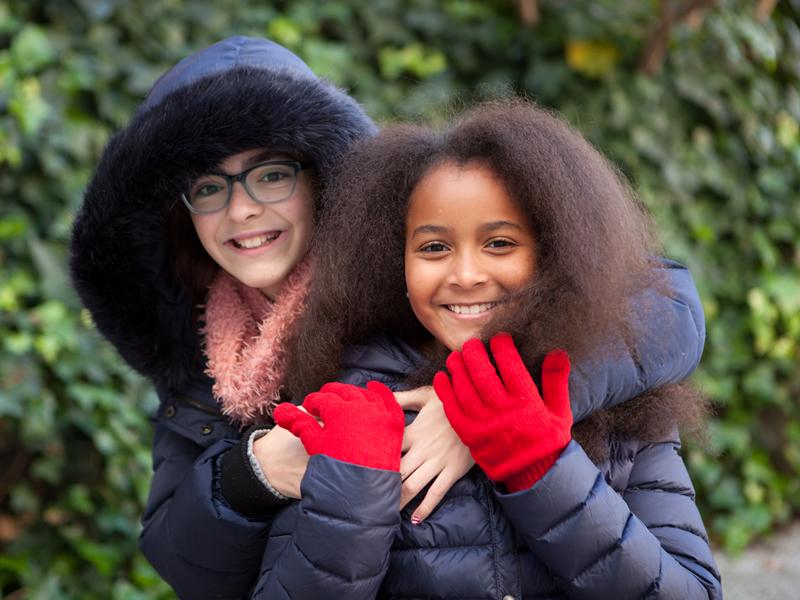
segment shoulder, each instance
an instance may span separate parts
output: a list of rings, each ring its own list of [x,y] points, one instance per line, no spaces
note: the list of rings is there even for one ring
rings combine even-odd
[[[363,342],[347,346],[343,352],[340,365],[341,370],[339,380],[357,385],[365,385],[367,381],[374,380],[380,381],[394,388],[400,387],[400,383],[423,363],[423,356],[408,343],[398,338],[382,334],[374,336]]]

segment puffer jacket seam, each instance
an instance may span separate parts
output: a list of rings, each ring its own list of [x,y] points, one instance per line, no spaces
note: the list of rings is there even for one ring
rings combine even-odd
[[[496,529],[495,508],[494,504],[491,500],[491,492],[492,494],[491,484],[487,484],[483,490],[488,493],[486,497],[489,516],[489,528],[491,543],[491,548],[493,568],[493,575],[496,594],[502,593],[499,576],[499,572],[500,568],[498,554]]]
[[[469,544],[450,546],[411,547],[407,548],[392,548],[392,553],[400,552],[419,551],[432,551],[456,549],[461,549],[484,548],[491,547],[493,543],[484,543],[482,544]]]
[[[655,486],[651,487],[637,485],[625,488],[626,492],[632,491],[647,492],[659,492],[675,494],[684,496],[693,500],[695,500],[695,494],[689,488],[683,487],[659,487]]]
[[[603,474],[598,471],[593,484],[586,498],[560,520],[539,534],[536,538],[543,538],[566,524],[575,517],[579,515],[583,511],[594,496],[596,496],[598,490],[605,482]]]
[[[304,512],[323,518],[350,525],[373,528],[387,529],[391,529],[397,526],[393,523],[385,524],[376,524],[357,521],[351,518],[345,518],[320,511],[316,509],[304,508]]]
[[[650,588],[646,591],[640,596],[640,600],[645,600],[648,598],[654,597],[655,593],[660,587],[661,581],[663,577],[663,561],[659,561],[659,571],[658,575],[651,584]]]
[[[631,355],[632,360],[636,373],[636,383],[637,389],[646,389],[646,377],[645,370],[644,366],[638,356],[636,355],[635,348],[629,346],[628,350]]]
[[[620,549],[622,545],[621,540],[625,536],[625,532],[628,528],[635,516],[631,513],[627,518],[620,537],[604,552],[583,568],[573,577],[569,581],[570,584],[575,585],[577,580],[584,576],[600,563]]]
[[[286,595],[287,598],[291,598],[291,595],[288,589],[285,584],[281,581],[279,575],[276,574],[275,579],[276,583],[281,587]]]
[[[309,558],[297,544],[293,541],[292,543],[302,558],[310,565],[314,568],[326,574],[348,583],[351,583],[371,580],[382,573],[385,565],[382,565],[381,569],[375,573],[370,574],[362,577],[353,578],[349,578],[341,574],[332,571],[316,563]]]
[[[669,553],[678,563],[684,564],[678,559],[683,559],[690,562],[692,564],[699,565],[706,569],[707,569],[711,566],[706,563],[700,561],[693,557],[682,552],[678,552],[673,550]],[[691,569],[686,569],[690,572],[692,572]]]
[[[689,527],[683,527],[672,524],[666,523],[668,524],[647,524],[647,528],[652,531],[654,529],[672,529],[685,532],[695,536],[708,543],[708,539],[706,535],[699,531],[693,528]]]

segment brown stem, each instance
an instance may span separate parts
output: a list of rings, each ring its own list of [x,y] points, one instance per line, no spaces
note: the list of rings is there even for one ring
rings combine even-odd
[[[761,22],[765,22],[769,19],[777,4],[777,0],[759,0],[756,9],[756,18]]]
[[[538,4],[538,0],[517,0],[518,7],[521,21],[526,27],[534,28],[540,23],[540,13]]]
[[[674,0],[660,0],[659,19],[650,32],[647,43],[640,56],[639,63],[639,70],[649,75],[657,73],[661,68],[666,56],[672,31],[675,25],[681,22],[691,21],[694,28],[699,26],[705,12],[716,3],[716,0],[686,0],[679,3]]]

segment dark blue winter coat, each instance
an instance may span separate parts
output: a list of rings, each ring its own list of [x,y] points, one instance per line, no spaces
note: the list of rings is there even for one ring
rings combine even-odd
[[[311,457],[302,485],[302,499],[281,511],[271,525],[254,599],[410,599],[415,598],[506,599],[576,598],[620,600],[650,598],[693,600],[722,598],[720,579],[694,499],[694,491],[680,454],[677,432],[651,442],[619,441],[610,444],[609,458],[596,466],[575,441],[569,444],[553,467],[530,489],[512,494],[500,493],[476,466],[449,491],[437,509],[419,526],[410,523],[413,504],[398,514],[401,481],[398,473],[357,466],[319,455]],[[397,383],[414,368],[419,356],[403,345],[380,340],[350,353],[343,380],[362,385],[376,377]]]
[[[221,484],[250,466],[234,460],[240,453],[242,431],[222,416],[206,375],[191,301],[176,280],[168,239],[168,213],[191,179],[210,170],[228,156],[260,146],[291,148],[315,164],[315,177],[322,190],[335,175],[338,160],[356,139],[373,134],[376,128],[351,97],[316,78],[297,57],[269,41],[233,37],[185,60],[161,78],[127,127],[115,135],[104,152],[74,225],[70,262],[72,280],[100,332],[112,342],[126,362],[153,382],[161,402],[154,419],[153,480],[144,516],[140,544],[145,556],[183,599],[247,597],[259,575],[271,521],[277,510],[254,477],[241,495],[224,497]],[[574,365],[570,386],[576,421],[600,408],[615,405],[659,385],[683,380],[699,363],[705,336],[702,310],[690,273],[678,264],[663,261],[672,295],[650,294],[664,320],[644,322],[642,337],[612,360],[599,356],[594,364]],[[372,352],[351,354],[351,374],[396,380],[397,373],[380,374],[383,367]],[[241,508],[264,505],[258,515]]]

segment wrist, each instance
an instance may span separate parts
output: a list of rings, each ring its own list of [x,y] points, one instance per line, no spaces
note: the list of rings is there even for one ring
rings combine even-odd
[[[245,432],[244,436],[226,452],[220,456],[218,463],[220,490],[222,497],[229,507],[245,517],[258,519],[267,517],[275,507],[284,505],[289,501],[282,495],[277,495],[265,487],[254,470],[248,455],[248,443],[252,435],[258,429],[254,428]]]
[[[272,485],[263,470],[260,462],[255,452],[254,445],[257,440],[269,433],[270,429],[262,429],[251,432],[253,433],[247,437],[246,446],[247,455],[253,472],[257,478],[264,486],[267,490],[280,500],[287,501],[291,499],[289,496],[282,493]]]
[[[290,432],[277,425],[267,433],[253,439],[251,461],[255,461],[260,471],[263,475],[263,481],[280,494],[291,499],[301,499],[300,483],[306,471],[308,460],[308,455],[301,441]]]
[[[504,483],[508,491],[512,493],[528,489],[537,483],[552,467],[557,461],[563,451],[563,448],[547,455],[534,463],[526,469],[505,479]]]

